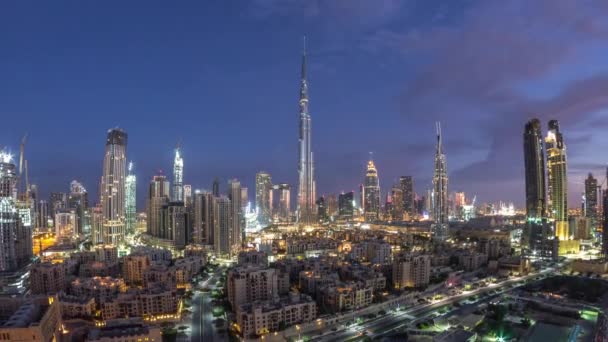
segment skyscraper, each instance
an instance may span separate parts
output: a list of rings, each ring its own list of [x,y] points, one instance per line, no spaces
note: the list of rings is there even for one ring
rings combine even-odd
[[[172,200],[176,202],[184,202],[183,191],[183,160],[181,156],[179,145],[175,151],[174,165],[173,170],[173,174],[174,180],[173,187]]]
[[[438,240],[443,241],[448,238],[448,181],[446,156],[443,151],[441,129],[440,123],[437,123],[437,142],[434,166],[433,187],[433,203],[433,218],[434,222],[433,229],[433,237]]]
[[[73,180],[70,185],[70,193],[68,197],[68,201],[67,206],[69,208],[74,209],[75,217],[74,225],[76,234],[83,234],[85,231],[84,227],[86,222],[87,225],[88,218],[86,217],[88,214],[88,194],[86,189],[79,181]]]
[[[524,146],[526,207],[527,223],[524,227],[524,231],[522,237],[522,247],[534,254],[544,257],[555,256],[553,252],[553,244],[550,238],[553,235],[546,219],[546,196],[545,173],[544,147],[540,121],[537,119],[532,119],[526,123],[523,136]]]
[[[301,81],[299,107],[299,155],[298,168],[299,178],[298,201],[298,222],[303,225],[312,225],[315,221],[315,188],[313,158],[313,153],[311,149],[311,119],[308,108],[308,95],[306,73],[306,50],[304,45],[301,70]]]
[[[150,182],[147,203],[147,233],[152,236],[156,237],[160,237],[164,235],[164,226],[163,207],[167,206],[170,200],[169,189],[169,182],[164,175],[158,175],[153,177],[152,181]]]
[[[124,130],[117,128],[109,130],[107,135],[103,168],[103,175],[101,179],[101,195],[100,201],[104,218],[103,229],[105,230],[104,239],[103,243],[110,244],[116,244],[124,239],[125,229],[125,194],[126,160],[127,134]]]
[[[403,193],[402,188],[398,185],[394,185],[391,190],[392,205],[392,209],[391,216],[393,221],[402,221],[404,214],[404,206]]]
[[[242,228],[242,221],[243,219],[241,203],[241,186],[240,182],[236,179],[232,179],[229,183],[229,191],[228,198],[230,199],[231,207],[231,222],[230,237],[231,251],[238,250],[241,246],[244,231]]]
[[[212,192],[213,196],[218,197],[220,196],[220,182],[218,178],[216,177],[213,182],[212,187]]]
[[[380,190],[378,174],[377,170],[374,163],[372,159],[368,161],[366,174],[364,182],[364,217],[367,222],[371,222],[375,221],[379,219],[380,209]]]
[[[214,249],[216,254],[221,255],[226,255],[230,254],[232,250],[231,246],[232,224],[232,209],[231,201],[225,196],[221,196],[215,199],[215,208],[214,210],[217,214],[217,220],[213,236],[214,240]]]
[[[17,201],[19,195],[17,185],[18,177],[15,164],[12,161],[12,156],[8,153],[4,151],[0,151],[0,261],[0,271],[15,271],[26,263],[31,260],[32,251],[31,209],[23,205],[24,203]]]
[[[215,210],[216,202],[216,198],[211,192],[195,190],[193,205],[194,209],[193,238],[194,243],[201,244],[208,244],[212,245],[214,242],[214,234],[217,221],[217,213]]]
[[[291,217],[291,209],[290,205],[291,193],[291,188],[289,184],[285,183],[277,184],[276,188],[279,192],[279,207],[278,214],[280,222],[289,222]]]
[[[129,234],[134,234],[136,227],[136,214],[137,216],[136,207],[136,177],[134,173],[134,167],[132,161],[128,165],[128,174],[126,178],[125,185],[126,183],[125,195],[126,199],[125,203],[126,227],[126,232]]]
[[[262,226],[267,225],[271,222],[272,216],[272,182],[270,174],[263,171],[261,171],[256,174],[256,206],[258,217],[258,221]]]
[[[598,184],[597,179],[593,177],[592,173],[589,173],[587,179],[586,177],[584,187],[585,185],[583,212],[584,216],[588,218],[591,223],[591,227],[597,227],[598,201]]]
[[[354,213],[354,192],[350,191],[352,192],[344,193],[340,194],[338,198],[338,204],[339,210],[338,208],[340,218],[346,220],[352,220]]]
[[[414,182],[412,176],[401,176],[399,181],[402,192],[403,202],[403,208],[404,212],[408,215],[408,220],[413,220],[417,215],[417,210],[415,204],[415,199]]]
[[[545,140],[547,157],[548,183],[548,214],[554,221],[555,235],[560,241],[569,239],[568,219],[567,192],[567,171],[566,148],[559,128],[559,124],[557,120],[550,120],[548,126],[548,132]]]

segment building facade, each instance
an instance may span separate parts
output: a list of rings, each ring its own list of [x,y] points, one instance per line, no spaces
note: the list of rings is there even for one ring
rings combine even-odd
[[[125,231],[125,196],[126,162],[127,133],[124,130],[117,128],[109,130],[107,135],[103,168],[103,174],[101,180],[101,195],[100,201],[104,218],[103,227],[105,231],[102,235],[104,239],[103,243],[117,244],[124,239]]]

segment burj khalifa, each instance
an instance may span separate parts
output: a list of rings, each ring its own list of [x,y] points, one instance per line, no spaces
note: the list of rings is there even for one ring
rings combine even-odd
[[[311,119],[308,108],[308,91],[306,75],[306,56],[305,37],[304,40],[304,45],[301,70],[301,83],[299,105],[299,149],[298,168],[299,178],[298,201],[298,223],[301,225],[312,225],[315,221],[315,188],[314,173],[313,154],[311,150]]]

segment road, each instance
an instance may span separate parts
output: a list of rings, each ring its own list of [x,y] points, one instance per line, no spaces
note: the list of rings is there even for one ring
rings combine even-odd
[[[508,280],[479,289],[454,296],[449,297],[433,303],[417,305],[409,309],[399,312],[390,313],[382,317],[362,324],[344,328],[335,332],[327,333],[321,336],[315,337],[311,341],[345,341],[355,339],[360,336],[362,332],[366,332],[368,336],[381,336],[411,324],[415,320],[442,306],[449,305],[486,292],[494,290],[502,290],[501,293],[509,289],[509,285],[539,276],[554,270],[551,268],[533,274]]]
[[[191,342],[224,341],[226,336],[219,336],[213,323],[214,318],[212,312],[212,301],[211,292],[201,292],[197,291],[192,300],[193,310],[191,328]],[[215,288],[215,284],[221,273],[222,269],[218,267],[208,279],[200,283],[203,288],[206,287],[211,290]]]

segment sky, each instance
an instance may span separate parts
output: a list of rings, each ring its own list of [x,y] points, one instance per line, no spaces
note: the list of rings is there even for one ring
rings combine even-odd
[[[43,196],[68,189],[70,181],[77,178],[97,198],[106,131],[118,125],[129,133],[127,156],[136,164],[140,210],[150,178],[161,171],[170,176],[174,149],[179,142],[184,154],[184,183],[208,190],[214,177],[220,177],[225,190],[228,178],[239,178],[253,198],[255,173],[262,170],[272,173],[273,182],[287,182],[297,189],[297,153],[299,76],[303,35],[307,37],[310,109],[318,195],[354,190],[363,182],[368,155],[372,151],[384,193],[403,175],[413,175],[418,193],[430,187],[433,168],[436,120],[441,122],[451,191],[464,191],[479,202],[510,201],[521,207],[524,202],[524,184],[522,136],[524,123],[535,116],[542,120],[544,132],[549,119],[559,119],[568,151],[570,207],[579,206],[584,178],[590,171],[603,180],[608,159],[608,59],[608,2],[557,0],[420,0],[333,0],[85,1],[0,1],[0,145],[17,152],[22,135],[28,134],[26,150],[32,184],[37,183]]]

